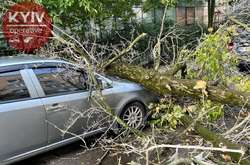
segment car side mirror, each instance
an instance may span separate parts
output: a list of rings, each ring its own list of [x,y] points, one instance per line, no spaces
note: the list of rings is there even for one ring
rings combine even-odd
[[[102,87],[103,89],[107,89],[112,87],[112,83],[111,85],[108,81],[102,80]]]
[[[107,80],[106,79],[101,77],[102,76],[96,76],[96,80],[99,88],[100,89],[102,90],[107,89],[112,87],[112,83]]]

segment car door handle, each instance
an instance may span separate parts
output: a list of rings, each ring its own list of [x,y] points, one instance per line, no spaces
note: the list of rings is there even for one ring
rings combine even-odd
[[[56,103],[54,104],[53,104],[49,106],[46,107],[46,111],[48,112],[49,111],[59,111],[64,110],[64,107],[66,107],[60,104]]]

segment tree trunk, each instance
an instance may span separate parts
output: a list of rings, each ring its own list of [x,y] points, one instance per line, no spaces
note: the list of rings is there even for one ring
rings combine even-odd
[[[215,7],[216,3],[215,0],[208,0],[208,28],[213,28],[214,18]]]
[[[250,109],[250,93],[244,93],[237,91],[221,87],[218,87],[207,84],[204,90],[194,88],[197,84],[198,80],[177,79],[173,78],[170,74],[163,74],[153,70],[149,70],[139,67],[135,66],[131,66],[124,64],[111,64],[107,69],[106,67],[106,72],[109,74],[115,75],[120,77],[126,79],[136,82],[144,86],[144,87],[161,95],[170,94],[182,97],[183,96],[187,96],[198,99],[206,97],[210,100],[216,102],[233,106],[238,106],[243,107]]]

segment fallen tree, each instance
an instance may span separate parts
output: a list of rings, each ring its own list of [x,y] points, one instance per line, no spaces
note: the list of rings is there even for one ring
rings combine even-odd
[[[208,99],[212,101],[232,106],[236,106],[245,107],[250,109],[250,94],[241,92],[223,87],[219,87],[210,85],[207,82],[199,80],[177,79],[173,78],[169,73],[162,74],[153,70],[145,69],[141,67],[123,64],[117,63],[119,64],[113,64],[109,66],[106,70],[107,74],[115,75],[120,77],[140,84],[144,86],[144,87],[161,95],[170,94],[182,97],[185,96],[189,96],[193,98],[197,98],[197,99],[206,97]]]
[[[110,75],[114,75],[140,84],[149,90],[158,94],[163,95],[169,94],[174,95],[178,97],[188,96],[197,99],[206,98],[215,102],[226,104],[233,106],[243,106],[249,109],[250,107],[250,96],[248,93],[244,93],[233,90],[220,87],[213,86],[208,83],[204,81],[196,80],[180,79],[176,79],[170,75],[174,73],[160,73],[156,71],[148,69],[145,69],[141,67],[128,65],[119,63],[109,65],[106,69],[106,73]],[[189,127],[190,125],[195,124],[193,126],[196,132],[205,139],[211,142],[214,146],[218,147],[222,145],[227,148],[234,149],[240,149],[245,150],[246,147],[233,143],[219,135],[216,134],[205,128],[198,122],[192,124],[192,119],[188,116],[184,116],[181,120],[185,127]],[[241,160],[242,156],[240,153],[226,153],[231,157],[233,161],[239,162],[242,164],[246,165],[250,164],[250,159]],[[176,73],[176,70],[173,72]]]

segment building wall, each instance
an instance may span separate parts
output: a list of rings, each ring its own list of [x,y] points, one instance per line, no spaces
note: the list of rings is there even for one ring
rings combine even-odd
[[[184,3],[184,2],[177,5],[176,10],[176,23],[180,25],[188,25],[196,23],[207,25],[208,23],[208,11],[207,2],[203,1],[205,2],[200,1],[199,3]],[[216,4],[215,15],[214,19],[215,23],[217,23],[221,22],[224,18],[224,13],[227,7],[227,1],[225,0],[216,0]]]

